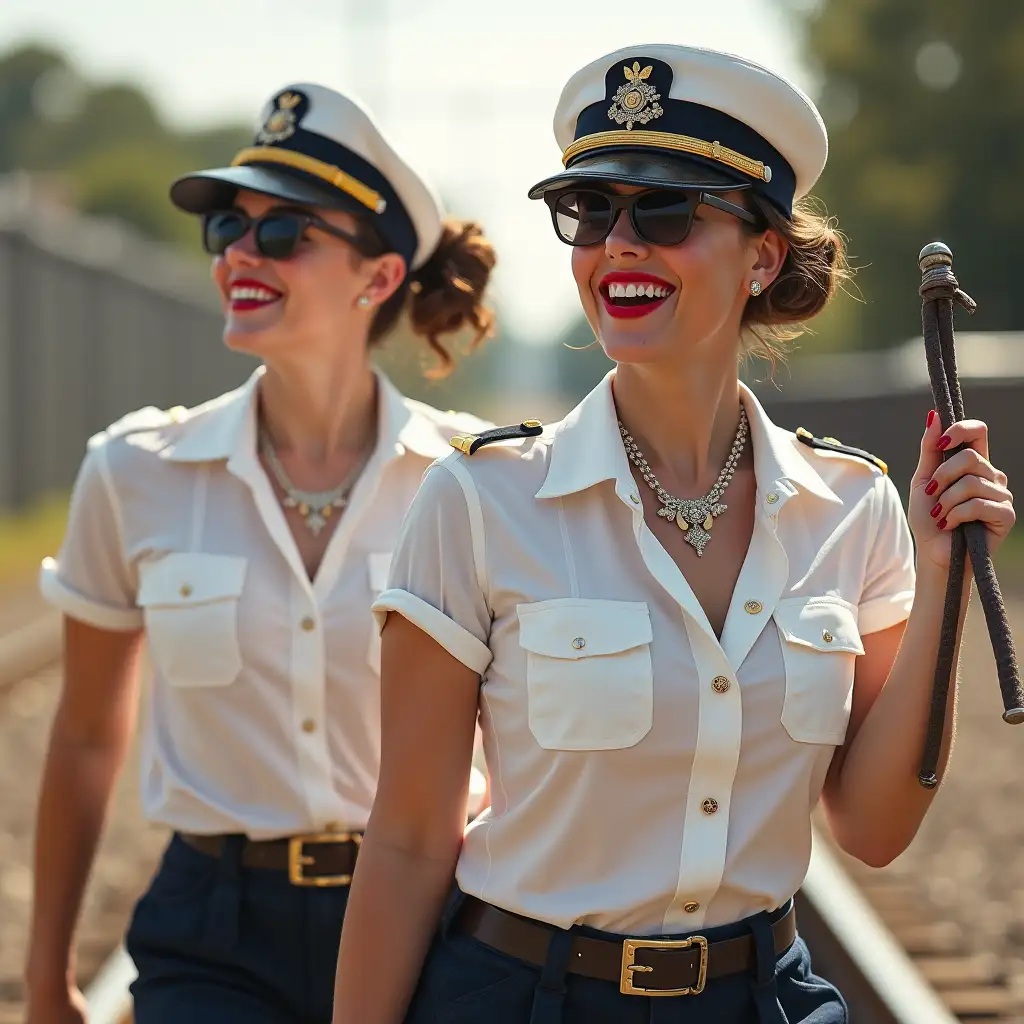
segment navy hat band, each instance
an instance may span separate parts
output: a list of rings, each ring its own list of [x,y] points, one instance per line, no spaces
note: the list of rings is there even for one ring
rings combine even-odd
[[[388,180],[370,163],[348,148],[320,134],[298,127],[286,138],[268,145],[257,145],[240,150],[232,162],[233,166],[256,164],[274,165],[309,175],[349,195],[376,216],[372,223],[388,243],[410,263],[418,247],[418,236],[407,210]]]
[[[301,153],[280,147],[249,147],[240,151],[232,161],[232,166],[241,166],[258,163],[283,165],[310,174],[347,193],[374,212],[383,213],[386,208],[386,201],[380,194],[337,167],[333,165]]]
[[[771,166],[760,160],[755,160],[725,146],[718,141],[711,142],[693,137],[666,132],[637,130],[633,131],[603,131],[577,139],[563,152],[562,163],[566,168],[574,158],[597,149],[613,147],[655,147],[691,155],[698,155],[724,164],[733,169],[768,183],[772,181],[773,173]]]

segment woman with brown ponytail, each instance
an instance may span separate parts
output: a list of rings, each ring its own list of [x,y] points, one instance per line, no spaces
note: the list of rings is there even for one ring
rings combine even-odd
[[[226,168],[198,172],[173,183],[175,205],[202,218],[203,241],[225,310],[224,343],[262,362],[244,386],[192,410],[134,412],[91,441],[74,491],[67,534],[59,556],[43,564],[42,590],[66,615],[65,683],[50,746],[39,810],[35,910],[27,973],[31,1024],[82,1022],[86,1016],[74,973],[73,932],[109,797],[129,744],[139,687],[139,654],[145,638],[153,673],[142,755],[143,805],[148,818],[174,832],[152,885],[137,905],[126,940],[140,976],[133,987],[135,1024],[293,1024],[330,1021],[334,969],[348,885],[377,785],[380,752],[379,643],[369,606],[386,584],[390,556],[423,473],[456,433],[488,426],[472,416],[444,413],[405,398],[370,364],[370,351],[407,312],[411,329],[450,367],[446,335],[466,330],[479,342],[492,326],[482,300],[496,256],[477,225],[444,220],[433,192],[385,140],[361,105],[320,85],[297,85],[279,92],[265,108],[257,138]]]

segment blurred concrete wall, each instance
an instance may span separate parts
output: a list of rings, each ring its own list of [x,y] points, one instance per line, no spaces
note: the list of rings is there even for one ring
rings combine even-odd
[[[201,264],[194,265],[107,223],[84,220],[16,190],[0,191],[0,509],[19,509],[43,494],[66,489],[74,479],[88,436],[132,409],[149,404],[164,407],[195,404],[239,384],[255,364],[249,359],[227,351],[220,341],[222,318]]]
[[[826,435],[872,452],[887,462],[891,474],[905,500],[918,458],[920,441],[932,401],[922,340],[916,338],[895,349],[804,358],[776,372],[774,380],[747,380],[775,422],[792,430],[802,426],[819,436]],[[957,334],[958,363],[966,415],[989,423],[993,461],[1009,475],[1011,489],[1024,475],[1024,333],[973,333],[961,329]]]

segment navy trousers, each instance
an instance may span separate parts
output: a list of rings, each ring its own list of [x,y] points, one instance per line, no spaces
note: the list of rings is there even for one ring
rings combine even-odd
[[[753,933],[759,956],[757,971],[710,980],[700,995],[655,998],[622,994],[616,984],[567,973],[570,931],[554,932],[546,966],[540,968],[516,960],[448,927],[462,897],[456,893],[446,913],[444,924],[431,948],[405,1024],[651,1024],[848,1024],[846,1001],[832,985],[812,972],[807,946],[799,937],[779,958],[775,956],[769,925],[781,914],[763,914],[732,925],[699,931],[712,942]],[[588,929],[574,929],[593,935],[601,934]]]
[[[330,1024],[336,961],[349,888],[307,888],[291,886],[284,872],[241,867],[241,837],[232,837],[219,859],[203,854],[174,836],[147,893],[137,903],[125,941],[139,975],[132,988],[136,1024]]]

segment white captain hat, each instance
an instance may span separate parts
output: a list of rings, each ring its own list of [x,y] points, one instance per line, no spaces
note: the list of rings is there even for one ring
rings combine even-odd
[[[252,145],[241,149],[230,166],[194,172],[176,180],[171,187],[171,200],[180,208],[195,215],[231,206],[239,189],[247,189],[291,202],[340,209],[365,217],[393,249],[404,257],[411,270],[423,265],[437,246],[442,233],[443,209],[432,187],[417,173],[378,129],[368,111],[356,100],[330,88],[314,84],[294,84],[279,91],[264,105]]]
[[[753,189],[791,217],[793,202],[808,193],[824,169],[828,147],[826,128],[813,102],[796,86],[774,72],[743,57],[704,48],[671,44],[651,44],[624,48],[592,62],[574,74],[563,89],[553,120],[564,169],[532,187],[529,198],[538,199],[550,190],[588,181],[613,181],[649,187],[697,187],[710,190]]]

